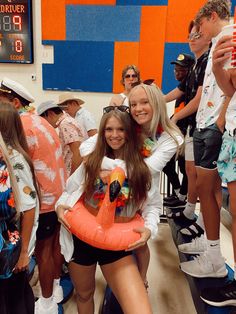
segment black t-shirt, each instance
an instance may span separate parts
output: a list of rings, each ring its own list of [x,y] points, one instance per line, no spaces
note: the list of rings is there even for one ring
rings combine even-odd
[[[184,92],[184,100],[186,106],[196,95],[198,88],[203,85],[203,82],[205,73],[205,69],[207,64],[209,52],[209,50],[208,50],[199,58],[198,58],[196,63],[192,66],[187,75],[184,81],[181,82],[178,86],[179,89]],[[187,119],[187,125],[190,126],[190,136],[192,136],[195,128],[196,126],[196,113],[195,113],[185,118]]]

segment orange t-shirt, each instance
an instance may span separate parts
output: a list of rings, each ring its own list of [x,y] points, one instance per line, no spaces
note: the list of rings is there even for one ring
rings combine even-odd
[[[20,115],[23,125],[32,160],[34,165],[36,177],[37,178],[41,193],[41,204],[40,213],[44,213],[54,211],[56,202],[64,190],[66,178],[67,179],[65,167],[63,159],[61,146],[59,138],[54,128],[43,118],[33,113],[25,112]]]

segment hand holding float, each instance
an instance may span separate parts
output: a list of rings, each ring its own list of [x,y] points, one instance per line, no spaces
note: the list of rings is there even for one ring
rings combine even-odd
[[[66,210],[72,210],[71,207],[70,207],[66,205],[59,205],[58,207],[57,205],[56,212],[58,217],[58,221],[70,232],[70,226],[66,219],[64,214]]]
[[[110,180],[106,192],[105,197],[96,217],[86,209],[82,201],[78,201],[73,208],[65,213],[65,217],[71,232],[83,241],[95,247],[114,251],[128,249],[129,245],[139,240],[141,232],[136,232],[133,230],[144,226],[143,218],[138,213],[128,222],[124,222],[116,223],[115,221],[116,200],[125,179],[125,174],[122,168],[118,167],[111,172]]]
[[[139,238],[136,242],[132,243],[129,245],[127,250],[125,251],[131,251],[136,249],[145,245],[151,236],[151,230],[145,227],[138,227],[140,228],[135,228],[134,231],[140,233],[140,240]]]

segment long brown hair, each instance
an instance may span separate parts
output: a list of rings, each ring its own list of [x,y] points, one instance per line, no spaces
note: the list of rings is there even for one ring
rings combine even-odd
[[[114,158],[113,151],[106,141],[105,136],[105,130],[108,120],[112,117],[117,118],[121,123],[124,129],[126,136],[126,141],[123,147],[123,158],[126,164],[127,172],[127,177],[129,182],[130,200],[135,206],[140,206],[147,196],[147,192],[151,186],[151,175],[147,165],[146,165],[140,152],[140,144],[137,137],[135,128],[130,116],[127,112],[122,112],[117,109],[116,109],[104,114],[101,120],[98,135],[98,139],[94,151],[89,155],[85,165],[86,170],[85,181],[85,190],[86,195],[91,196],[94,188],[94,183],[99,174],[103,157],[106,156],[110,158]]]
[[[26,138],[22,123],[18,112],[12,104],[8,103],[0,102],[0,131],[2,135],[4,141],[7,146],[10,146],[21,154],[23,155],[29,166],[32,174],[34,186],[38,196],[40,195],[34,170],[34,167],[30,157],[29,156],[29,149],[26,140]]]

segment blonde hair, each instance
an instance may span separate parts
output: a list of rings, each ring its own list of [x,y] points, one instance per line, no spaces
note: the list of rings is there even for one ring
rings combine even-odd
[[[1,153],[5,162],[7,166],[11,184],[12,191],[14,196],[14,197],[15,206],[17,213],[18,216],[20,212],[20,195],[17,182],[13,169],[10,159],[7,147],[3,139],[1,132],[0,133],[0,147]]]
[[[153,140],[156,141],[156,135],[158,127],[161,127],[163,131],[167,132],[174,140],[176,142],[178,149],[178,153],[180,148],[179,143],[177,139],[177,135],[182,137],[182,135],[178,127],[172,122],[168,116],[166,106],[166,102],[163,94],[159,87],[153,83],[151,85],[147,85],[142,83],[141,84],[134,87],[131,91],[129,95],[129,100],[135,90],[139,88],[143,88],[145,91],[147,95],[149,102],[149,103],[153,110],[153,114],[152,119],[150,125],[150,134]]]

